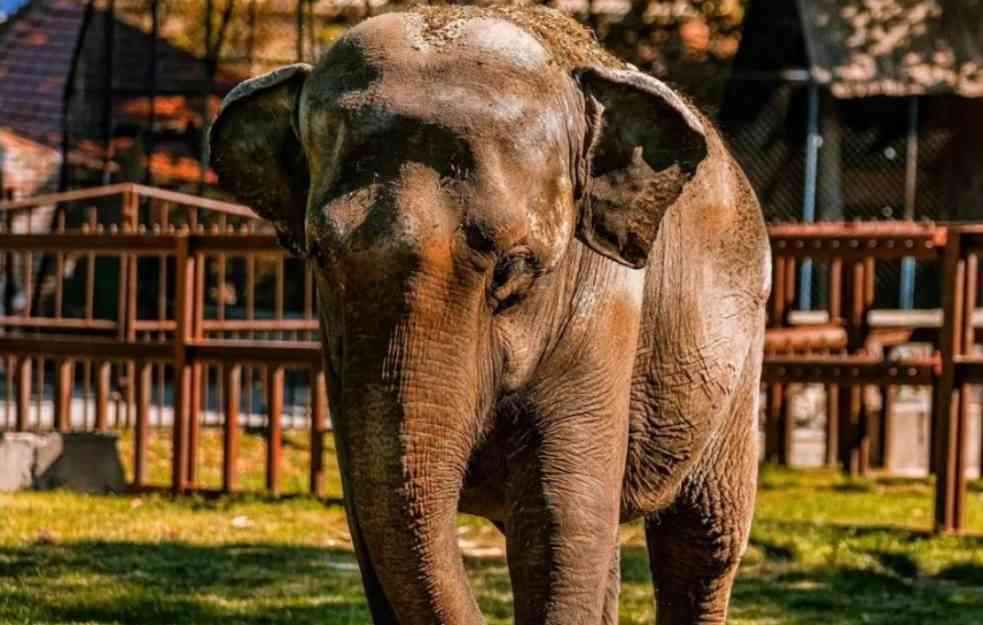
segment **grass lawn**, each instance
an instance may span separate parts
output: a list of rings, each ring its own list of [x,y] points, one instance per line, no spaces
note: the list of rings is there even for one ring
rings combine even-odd
[[[246,495],[215,499],[185,498],[176,501],[160,496],[82,496],[66,493],[0,494],[0,623],[194,624],[345,624],[369,621],[341,507],[301,496],[275,500]],[[931,522],[931,487],[925,480],[848,481],[831,471],[763,471],[754,534],[733,597],[732,624],[790,624],[977,625],[983,622],[983,537],[931,538],[924,532]],[[511,596],[501,539],[493,528],[475,519],[461,518],[460,539],[481,606],[491,624],[511,623]],[[637,524],[623,529],[622,622],[630,625],[655,622],[642,530]],[[302,436],[289,436],[285,455],[284,490],[300,492],[306,487],[306,443]],[[263,446],[257,437],[243,436],[243,488],[256,488],[263,482]],[[205,433],[201,481],[218,485],[217,435]],[[151,479],[164,484],[169,471],[163,435],[152,441]],[[971,530],[983,536],[983,489],[976,486],[969,497]],[[339,496],[335,465],[329,463],[328,495]]]

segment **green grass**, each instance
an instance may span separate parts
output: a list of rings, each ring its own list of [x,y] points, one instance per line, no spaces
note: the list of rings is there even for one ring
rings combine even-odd
[[[301,496],[277,500],[247,495],[210,499],[192,497],[175,500],[160,496],[83,496],[60,492],[0,495],[0,623],[197,624],[341,624],[369,622],[341,507]],[[935,538],[926,534],[931,517],[931,484],[924,480],[847,480],[830,471],[764,470],[752,542],[734,592],[731,622],[740,625],[792,624],[973,625],[983,622],[983,537]],[[511,623],[511,596],[501,539],[493,528],[474,518],[462,518],[460,531],[469,570],[483,610],[492,625]],[[622,623],[653,624],[654,611],[642,530],[637,524],[623,529]],[[293,435],[285,455],[284,490],[302,492],[306,487],[306,442]],[[256,436],[243,437],[243,487],[258,488],[263,480],[263,448]],[[216,437],[206,433],[203,445],[202,481],[217,485]],[[151,478],[164,484],[169,471],[165,439],[152,441]],[[983,493],[978,485],[970,493],[971,531],[983,535]],[[329,464],[328,496],[338,496],[336,469]]]

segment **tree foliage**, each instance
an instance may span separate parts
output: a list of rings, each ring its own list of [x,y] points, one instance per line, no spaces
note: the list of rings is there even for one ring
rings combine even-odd
[[[164,37],[212,62],[250,74],[300,59],[311,60],[324,51],[344,30],[373,15],[403,9],[416,4],[542,4],[563,10],[594,30],[603,45],[641,69],[674,83],[711,108],[718,102],[739,42],[741,25],[750,0],[657,0],[639,3],[626,0],[540,0],[432,2],[376,0],[116,0],[132,15],[142,14],[146,24],[156,4]]]

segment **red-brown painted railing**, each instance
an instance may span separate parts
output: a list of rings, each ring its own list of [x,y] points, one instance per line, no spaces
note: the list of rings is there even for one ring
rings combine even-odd
[[[892,387],[907,385],[933,387],[929,468],[936,475],[935,526],[939,532],[957,532],[966,526],[966,476],[969,436],[970,386],[983,382],[983,360],[975,353],[977,315],[978,256],[983,247],[983,226],[900,223],[879,224],[849,224],[787,225],[772,227],[773,283],[764,376],[768,388],[766,418],[766,457],[787,464],[791,455],[792,425],[785,394],[788,383],[820,383],[826,385],[827,405],[826,447],[828,464],[839,464],[853,475],[868,474],[871,464],[871,425],[877,417],[884,442],[890,442]],[[876,263],[906,257],[937,265],[943,281],[938,285],[941,307],[939,318],[927,311],[874,311]],[[807,258],[828,263],[828,311],[820,325],[795,326],[791,322],[791,308],[796,290],[796,264]],[[934,345],[932,356],[898,361],[887,359],[883,347],[922,340]],[[882,396],[880,415],[868,414],[861,397],[864,386],[878,386]],[[883,455],[890,456],[891,448],[882,448]]]
[[[247,207],[129,184],[0,203],[0,276],[29,294],[18,309],[0,314],[0,356],[5,374],[7,426],[22,430],[41,425],[43,388],[49,370],[54,392],[52,427],[63,430],[73,427],[73,386],[82,379],[85,413],[92,405],[96,430],[128,423],[135,427],[134,487],[146,489],[146,445],[153,409],[164,414],[166,387],[173,387],[172,472],[170,488],[177,493],[200,489],[197,472],[200,429],[216,388],[223,439],[222,491],[236,490],[239,435],[243,416],[254,414],[253,393],[241,394],[258,378],[264,382],[268,490],[279,490],[285,370],[305,370],[311,392],[304,403],[305,425],[311,432],[310,489],[321,493],[323,439],[328,421],[311,271],[301,260],[288,258],[276,245],[275,238]],[[983,248],[983,227],[894,223],[874,225],[837,224],[772,226],[774,262],[764,376],[767,392],[766,457],[777,462],[790,461],[793,428],[785,397],[789,383],[818,382],[827,386],[827,460],[857,475],[870,471],[870,419],[882,418],[881,431],[891,427],[889,407],[878,415],[865,414],[861,393],[866,385],[878,386],[889,404],[892,386],[934,385],[932,469],[937,476],[936,529],[956,532],[964,526],[968,385],[983,381],[983,360],[973,354],[976,290],[979,251]],[[906,257],[941,266],[941,320],[922,313],[883,313],[874,321],[876,263]],[[828,264],[828,305],[825,317],[809,327],[791,323],[798,264],[807,259]],[[937,347],[928,358],[887,361],[882,347],[915,340],[927,340]],[[159,285],[152,318],[142,317],[139,269],[153,262]],[[112,273],[116,283],[112,315],[96,317],[96,279]],[[59,203],[54,232],[30,232],[31,220],[17,217]],[[304,282],[292,317],[287,314],[286,264]],[[73,267],[83,269],[82,292],[65,290]],[[272,300],[270,319],[258,316],[260,289]],[[36,276],[43,254],[56,260],[50,276]],[[116,259],[115,271],[96,272],[96,259]],[[228,317],[240,292],[245,295],[240,318]],[[114,387],[119,395],[114,419],[109,419]],[[33,309],[35,299],[48,307],[49,315]],[[273,265],[264,282],[260,264]],[[239,275],[232,267],[241,259]]]
[[[267,489],[276,493],[280,487],[281,433],[285,414],[284,379],[286,370],[306,372],[305,422],[311,431],[310,481],[313,492],[322,492],[323,440],[328,422],[313,297],[313,276],[302,260],[287,258],[271,233],[247,207],[142,186],[128,184],[0,203],[0,275],[21,291],[21,306],[0,316],[0,356],[6,376],[6,425],[20,431],[43,426],[45,381],[54,388],[50,428],[67,431],[80,421],[72,412],[75,383],[81,378],[85,424],[91,406],[97,431],[130,424],[134,429],[134,488],[147,488],[147,441],[153,410],[158,411],[158,425],[165,425],[166,388],[173,388],[171,429],[173,455],[171,489],[177,492],[200,490],[197,477],[199,434],[212,387],[220,388],[224,431],[223,490],[236,489],[239,423],[242,410],[254,414],[253,393],[242,394],[243,383],[250,389],[258,376],[265,388],[265,426],[267,430]],[[227,319],[230,264],[241,259],[246,275],[238,277],[246,300],[239,319]],[[56,203],[69,204],[75,210],[58,210],[54,232],[35,233],[24,215]],[[147,263],[153,264],[159,288],[154,301],[154,318],[143,318],[148,298],[140,292],[139,270]],[[96,278],[116,281],[112,318],[96,317]],[[294,306],[294,319],[287,316],[285,264],[289,263],[303,282],[302,306]],[[57,260],[40,299],[46,313],[33,309],[31,292],[38,286],[38,259],[46,255]],[[257,318],[261,263],[272,264],[272,287],[264,288],[272,304],[272,318]],[[73,303],[66,298],[66,284],[73,279],[67,265],[83,266],[84,282]],[[116,270],[96,272],[96,260],[114,259]],[[110,411],[114,387],[119,395],[111,424]],[[76,316],[64,315],[66,304],[74,304]],[[111,218],[99,221],[100,212]]]

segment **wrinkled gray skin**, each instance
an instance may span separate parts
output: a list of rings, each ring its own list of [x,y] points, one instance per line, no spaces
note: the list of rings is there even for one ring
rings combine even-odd
[[[750,529],[756,476],[756,408],[770,259],[759,205],[711,125],[663,84],[609,58],[559,13],[457,8],[382,15],[351,29],[314,68],[298,64],[246,82],[228,95],[212,132],[212,159],[223,185],[275,223],[286,245],[309,256],[316,265],[331,406],[351,531],[373,617],[378,625],[475,625],[483,621],[465,574],[455,532],[458,511],[483,515],[505,532],[518,625],[617,623],[619,523],[644,516],[661,624],[724,623],[732,581]]]

